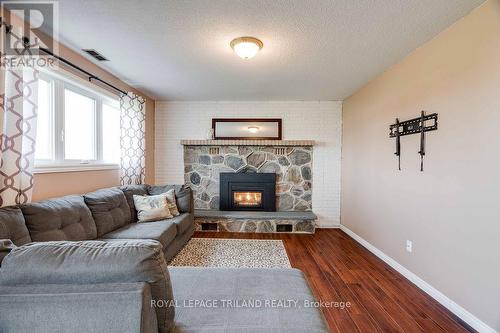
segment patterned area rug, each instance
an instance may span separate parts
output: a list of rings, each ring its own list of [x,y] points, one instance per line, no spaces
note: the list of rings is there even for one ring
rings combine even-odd
[[[291,266],[282,240],[258,240],[236,239],[200,238],[192,238],[188,243],[171,261],[168,265],[175,266],[191,266],[214,267],[249,268],[290,268]]]

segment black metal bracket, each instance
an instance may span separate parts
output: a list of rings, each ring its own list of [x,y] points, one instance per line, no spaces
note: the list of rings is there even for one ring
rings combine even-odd
[[[398,118],[396,118],[396,122],[389,127],[390,131],[389,136],[391,138],[396,138],[396,150],[395,155],[398,156],[398,169],[401,170],[400,162],[401,156],[401,148],[400,137],[420,133],[420,148],[419,153],[421,160],[420,170],[423,171],[423,159],[425,155],[425,132],[436,130],[438,129],[438,114],[434,113],[426,116],[423,110],[420,117],[414,118],[406,121],[400,122]]]
[[[397,128],[395,135],[396,135],[396,152],[394,153],[398,158],[398,170],[401,171],[401,151],[400,134],[399,129]],[[400,119],[396,118],[396,124],[399,128],[399,120]]]
[[[433,131],[438,129],[438,113],[434,113],[429,115],[424,115],[419,117],[404,121],[400,122],[396,121],[396,123],[390,125],[390,137],[393,138],[399,136],[411,135],[412,134],[421,133],[421,124],[423,121],[424,125],[423,132]],[[430,125],[425,123],[429,121],[433,121]]]

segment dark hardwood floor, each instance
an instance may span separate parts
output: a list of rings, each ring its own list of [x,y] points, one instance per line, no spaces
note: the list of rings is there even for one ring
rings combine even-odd
[[[283,240],[292,266],[304,272],[317,299],[327,302],[340,301],[352,303],[350,308],[321,308],[332,332],[476,332],[458,318],[418,288],[339,229],[318,229],[314,235],[283,234],[264,234],[197,232],[194,237],[279,239]]]

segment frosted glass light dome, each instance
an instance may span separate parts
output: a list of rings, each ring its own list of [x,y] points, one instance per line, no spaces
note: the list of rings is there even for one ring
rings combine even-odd
[[[249,132],[253,133],[257,133],[260,129],[259,127],[255,126],[249,126],[248,129]]]
[[[263,43],[259,39],[252,37],[240,37],[231,41],[230,45],[235,52],[238,56],[244,59],[249,59],[254,57],[263,47]]]

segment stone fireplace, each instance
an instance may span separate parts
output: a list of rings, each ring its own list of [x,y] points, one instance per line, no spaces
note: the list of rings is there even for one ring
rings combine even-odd
[[[184,172],[185,184],[192,188],[195,196],[195,209],[216,210],[226,210],[228,206],[220,207],[221,195],[220,190],[221,174],[233,173],[242,174],[275,174],[275,211],[311,211],[312,205],[313,176],[312,172],[313,154],[313,141],[259,140],[181,140],[184,147]],[[258,200],[259,193],[250,193],[249,201],[246,206],[253,204],[251,200]],[[232,197],[232,201],[246,198],[241,193],[239,197]]]
[[[195,222],[197,230],[204,231],[249,232],[275,232],[314,233],[316,216],[312,211],[313,176],[312,171],[314,141],[266,140],[181,140],[184,147],[184,183],[193,189],[195,201]]]

